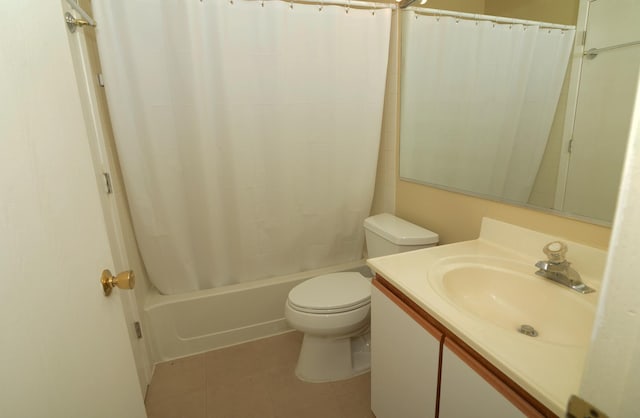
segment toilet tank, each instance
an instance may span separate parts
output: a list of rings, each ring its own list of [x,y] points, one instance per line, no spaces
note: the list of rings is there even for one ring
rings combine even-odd
[[[376,215],[366,218],[364,222],[365,234],[369,258],[377,257],[425,248],[437,245],[439,239],[438,234],[387,213]]]

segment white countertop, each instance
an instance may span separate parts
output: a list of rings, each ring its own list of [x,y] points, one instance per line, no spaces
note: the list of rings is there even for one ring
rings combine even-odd
[[[459,256],[499,257],[531,264],[533,273],[535,261],[545,258],[541,251],[543,245],[558,238],[485,218],[480,239],[371,259],[367,263],[374,271],[382,276],[505,374],[556,414],[563,417],[569,397],[578,392],[589,341],[574,345],[564,345],[546,342],[517,333],[481,319],[453,304],[429,283],[428,276],[432,266],[444,257]],[[563,239],[569,246],[567,257],[586,283],[598,290],[606,256],[604,251],[583,246]],[[595,307],[599,292],[587,295],[576,294],[588,301]],[[566,292],[574,292],[567,288]]]

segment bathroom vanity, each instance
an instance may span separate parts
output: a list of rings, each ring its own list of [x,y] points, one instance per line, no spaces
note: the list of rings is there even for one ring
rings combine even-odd
[[[554,415],[511,380],[485,360],[427,313],[413,303],[381,277],[377,275],[372,292],[372,342],[375,367],[372,371],[372,408],[378,418],[399,416],[406,417],[490,417],[550,416]]]
[[[369,260],[368,264],[375,272],[371,301],[372,329],[372,409],[377,418],[398,417],[520,417],[563,416],[568,398],[577,392],[589,343],[598,293],[581,294],[535,274],[535,263],[544,257],[542,247],[558,238],[493,220],[484,218],[480,239]],[[569,247],[567,258],[589,286],[598,290],[606,256],[604,251],[565,241]]]

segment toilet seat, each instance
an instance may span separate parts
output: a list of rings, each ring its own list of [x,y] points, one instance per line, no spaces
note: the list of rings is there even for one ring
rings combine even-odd
[[[288,303],[291,308],[301,312],[323,314],[339,313],[354,310],[369,304],[371,295],[371,283],[358,272],[342,272],[318,276],[308,280],[298,285],[289,292]]]

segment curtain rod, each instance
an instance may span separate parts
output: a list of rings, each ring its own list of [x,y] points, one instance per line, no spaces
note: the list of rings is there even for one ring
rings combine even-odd
[[[575,29],[576,26],[555,24],[551,23],[502,17],[488,15],[459,12],[437,9],[414,7],[409,7],[403,10],[408,10],[420,14],[440,16],[455,17],[471,20],[481,20],[494,22],[498,23],[519,24],[531,26],[538,26],[543,28],[569,30]]]
[[[357,0],[326,0],[328,1],[320,0],[244,0],[247,1],[263,2],[274,1],[279,1],[285,3],[297,3],[310,4],[320,6],[337,6],[372,9],[397,9],[397,5],[390,3],[384,3],[372,2]]]
[[[612,50],[633,46],[640,45],[640,41],[633,41],[627,43],[619,44],[601,48],[592,48],[584,52],[583,55],[591,59],[595,58],[598,54]]]
[[[398,7],[401,9],[405,9],[407,8],[415,2],[418,0],[400,0]],[[426,3],[428,1],[426,0],[421,0],[420,4],[422,5]],[[399,0],[395,0],[397,1]]]
[[[94,19],[91,18],[88,13],[83,10],[76,1],[72,0],[67,0],[67,2],[70,6],[73,9],[78,12],[81,16],[90,26],[95,27],[96,27],[96,23]]]

